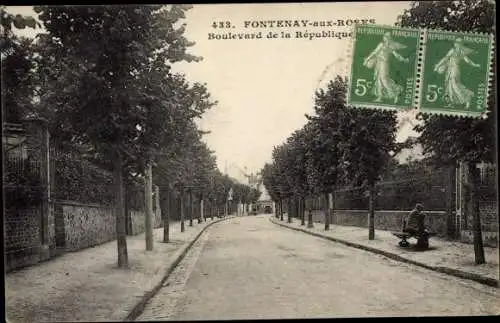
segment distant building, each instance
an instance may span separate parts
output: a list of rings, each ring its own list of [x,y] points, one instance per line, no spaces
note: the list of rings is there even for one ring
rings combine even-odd
[[[271,214],[269,213],[274,213],[274,207],[275,209],[274,203],[271,199],[267,191],[262,183],[259,183],[257,189],[262,193],[259,199],[256,203],[256,211],[259,213],[266,213]]]

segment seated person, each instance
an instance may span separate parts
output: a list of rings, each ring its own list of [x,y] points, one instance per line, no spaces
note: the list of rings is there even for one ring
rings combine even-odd
[[[423,210],[423,205],[419,203],[417,203],[414,209],[408,214],[406,224],[403,230],[403,232],[405,232],[409,233],[413,235],[417,235],[421,233],[425,232],[424,222],[425,216],[426,215],[422,212]]]

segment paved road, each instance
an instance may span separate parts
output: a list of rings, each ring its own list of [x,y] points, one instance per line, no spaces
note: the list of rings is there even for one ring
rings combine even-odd
[[[394,261],[387,258],[277,226],[269,222],[268,216],[258,216],[237,218],[215,225],[204,234],[157,295],[151,300],[138,320],[172,319],[176,320],[249,319],[390,316],[484,315],[499,313],[500,294],[498,289]]]

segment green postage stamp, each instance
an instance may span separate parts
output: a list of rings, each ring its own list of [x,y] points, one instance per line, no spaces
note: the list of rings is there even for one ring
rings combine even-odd
[[[491,35],[462,33],[434,30],[422,30],[372,25],[356,25],[354,35],[348,94],[348,104],[361,107],[403,110],[415,108],[424,113],[472,117],[479,117],[486,112],[490,84],[493,40]]]
[[[348,103],[354,106],[383,108],[406,109],[415,107],[416,82],[418,55],[420,47],[420,30],[373,25],[357,25],[354,29],[354,40],[351,65],[351,71],[349,79]]]
[[[419,106],[421,112],[463,116],[478,117],[486,111],[490,74],[492,46],[492,39],[490,35],[456,33],[441,31],[427,30],[426,36],[424,61],[422,71],[422,93]]]

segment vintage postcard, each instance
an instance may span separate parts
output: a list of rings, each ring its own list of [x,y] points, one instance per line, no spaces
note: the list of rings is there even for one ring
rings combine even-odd
[[[216,320],[387,317],[486,316],[500,314],[498,231],[497,120],[495,58],[496,4],[489,0],[453,1],[368,1],[301,3],[152,4],[0,6],[1,18],[3,208],[6,322],[27,322]]]

